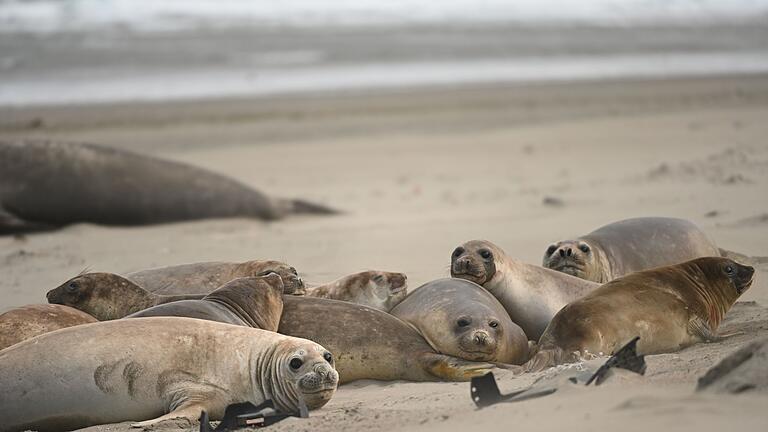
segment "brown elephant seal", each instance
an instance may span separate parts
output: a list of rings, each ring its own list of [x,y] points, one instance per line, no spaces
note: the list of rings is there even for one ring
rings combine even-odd
[[[364,305],[387,312],[405,298],[407,294],[407,279],[406,274],[381,271],[365,271],[346,276],[324,285],[314,287],[307,290],[307,296],[340,300]]]
[[[296,269],[285,263],[272,260],[253,260],[240,263],[226,262],[203,262],[156,268],[129,273],[126,277],[148,291],[157,294],[207,294],[233,279],[244,277],[263,276],[271,272],[275,272],[283,279],[285,294],[302,295],[306,292],[304,283],[297,273]]]
[[[142,225],[211,218],[246,217],[268,220],[279,219],[291,213],[331,214],[336,212],[329,208],[304,201],[273,198],[228,177],[186,164],[174,162],[98,145],[37,140],[0,141],[0,234],[54,228],[74,223],[87,222],[108,225]]]
[[[679,263],[706,256],[721,256],[720,250],[699,227],[687,220],[662,217],[644,217],[624,220],[605,225],[586,235],[572,240],[563,240],[550,245],[545,252],[542,266],[601,284],[633,272]]]
[[[415,329],[405,322],[387,313],[366,306],[341,301],[309,297],[285,296],[283,313],[278,331],[284,334],[312,340],[328,348],[336,359],[336,369],[339,373],[341,383],[362,379],[369,379],[385,381],[399,380],[416,381],[469,381],[472,377],[483,375],[493,368],[492,364],[467,361],[435,351]]]
[[[539,370],[558,364],[577,361],[591,355],[609,355],[635,337],[640,337],[637,347],[639,355],[673,352],[697,342],[717,340],[716,331],[723,318],[736,301],[752,284],[754,268],[720,257],[705,257],[674,265],[633,273],[614,280],[562,308],[552,320],[539,341],[539,350],[525,366],[527,370]]]
[[[431,346],[441,353],[469,360],[520,365],[528,360],[528,339],[522,329],[512,321],[506,311],[496,298],[475,283],[462,279],[441,279],[426,283],[415,290],[389,312],[414,326]]]
[[[212,419],[221,419],[228,404],[247,401],[256,404],[271,398],[278,409],[296,413],[300,399],[312,410],[327,404],[337,388],[338,380],[331,353],[316,343],[267,331],[201,320],[174,317],[117,320],[74,327],[43,335],[16,345],[0,352],[0,413],[3,431],[56,431],[77,429],[93,425],[130,421],[139,422],[134,426],[147,426],[175,418],[185,418],[193,422],[198,419],[202,410],[207,411]]]
[[[183,300],[154,306],[127,316],[129,318],[167,316],[187,317],[214,321],[236,325],[246,326],[273,331],[277,331],[283,308],[283,284],[281,278],[275,273],[271,273],[267,276],[239,278],[231,281],[199,300]]]
[[[97,322],[97,319],[79,310],[63,305],[35,304],[15,308],[0,314],[0,350],[36,336],[56,330],[79,325]]]
[[[203,294],[193,295],[157,295],[149,292],[122,276],[111,273],[84,273],[70,279],[61,285],[49,291],[46,295],[49,303],[69,306],[84,312],[94,317],[100,321],[104,321],[122,318],[132,313],[160,304],[182,300],[203,298]]]
[[[527,264],[511,258],[505,254],[503,250],[489,241],[481,240],[474,240],[465,243],[455,249],[451,257],[451,277],[466,279],[480,285],[491,293],[504,307],[513,321],[521,327],[529,339],[537,341],[552,318],[562,307],[599,286],[598,284],[552,270]]]

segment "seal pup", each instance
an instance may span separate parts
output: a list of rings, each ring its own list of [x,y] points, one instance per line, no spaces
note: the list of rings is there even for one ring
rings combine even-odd
[[[94,317],[100,321],[104,321],[122,318],[132,313],[140,311],[156,305],[182,300],[203,298],[203,294],[191,295],[158,295],[150,293],[133,282],[119,275],[111,273],[84,273],[70,279],[59,286],[49,291],[46,295],[49,303],[69,306],[84,312]]]
[[[364,271],[343,277],[327,284],[314,287],[307,289],[306,295],[312,297],[325,298],[356,303],[387,312],[404,299],[407,294],[407,279],[406,274],[381,271]]]
[[[723,318],[736,301],[752,284],[755,269],[722,257],[704,257],[678,264],[634,273],[615,279],[566,306],[556,314],[539,341],[539,350],[525,366],[527,370],[535,371],[559,364],[577,361],[591,355],[609,355],[635,337],[640,336],[637,349],[639,355],[673,352],[698,342],[717,340],[716,331]]]
[[[522,329],[512,321],[503,306],[487,291],[475,283],[462,279],[447,279],[428,282],[415,290],[393,309],[390,313],[414,326],[430,345],[441,353],[468,360],[520,365],[528,360],[528,339]]]
[[[491,242],[483,240],[472,240],[461,245],[454,250],[451,257],[451,276],[471,281],[488,290],[504,307],[513,321],[521,327],[529,339],[538,340],[545,328],[557,311],[570,302],[597,288],[599,284],[549,269],[527,264],[511,258],[500,248]]]
[[[369,379],[385,381],[399,380],[416,381],[469,381],[472,377],[484,375],[493,368],[492,364],[464,360],[435,351],[413,327],[390,314],[362,305],[334,300],[309,297],[285,296],[283,312],[278,332],[315,341],[329,349],[334,355],[341,384],[361,379]]]
[[[293,213],[333,214],[335,210],[305,201],[273,198],[233,179],[198,167],[98,145],[37,140],[0,141],[0,233],[10,233],[54,228],[74,223],[87,222],[108,225],[142,225],[211,218],[248,217],[266,220],[276,220]]]
[[[0,350],[30,338],[59,329],[85,324],[97,322],[97,319],[77,309],[61,305],[34,304],[15,308],[0,314]]]
[[[600,283],[605,283],[621,276],[634,272],[683,262],[704,256],[721,256],[721,251],[698,226],[687,220],[663,217],[643,217],[623,220],[603,226],[588,234],[572,240],[565,240],[554,243],[546,249],[542,266],[584,279]]]
[[[273,331],[277,331],[283,308],[283,284],[281,278],[275,273],[271,273],[267,276],[238,278],[228,282],[221,287],[199,300],[183,300],[154,306],[127,316],[129,318],[167,316],[187,317],[214,321],[236,325],[246,326]]]
[[[0,352],[0,415],[3,419],[0,429],[7,431],[33,430],[48,431],[72,430],[100,424],[135,421],[138,428],[177,418],[187,418],[191,423],[197,420],[202,410],[208,412],[212,420],[221,419],[228,404],[247,401],[257,405],[271,398],[279,410],[298,412],[299,400],[303,400],[309,409],[319,408],[328,402],[337,388],[338,378],[331,353],[316,343],[263,330],[187,318],[143,318],[95,323],[64,329],[23,342]]]
[[[283,280],[286,294],[299,295],[305,294],[305,287],[295,268],[285,263],[272,260],[252,260],[240,263],[226,262],[203,262],[156,268],[129,273],[125,276],[147,291],[157,294],[207,294],[231,280],[240,277],[263,276],[275,271]]]

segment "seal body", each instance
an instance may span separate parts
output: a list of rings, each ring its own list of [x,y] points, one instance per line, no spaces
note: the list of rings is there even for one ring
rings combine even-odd
[[[200,300],[184,300],[158,305],[128,316],[130,318],[166,316],[188,317],[256,328],[272,331],[277,331],[283,308],[283,286],[281,278],[275,273],[261,277],[250,277],[234,279]]]
[[[148,269],[127,274],[126,277],[148,291],[157,294],[207,294],[233,279],[241,277],[263,276],[273,272],[277,273],[283,280],[285,294],[302,295],[306,292],[304,283],[298,275],[296,269],[283,262],[268,260],[253,260],[240,263],[226,262],[204,262]]]
[[[555,270],[595,282],[604,283],[633,272],[679,263],[701,257],[710,256],[721,256],[720,250],[699,227],[687,220],[661,217],[644,217],[624,220],[606,225],[584,236],[571,240],[560,241],[548,246],[543,259],[543,266]]]
[[[715,340],[717,327],[740,295],[751,286],[754,269],[721,257],[705,257],[674,265],[633,273],[610,282],[564,307],[553,319],[539,341],[539,352],[525,365],[528,370],[538,370],[561,363],[576,361],[590,355],[609,355],[635,337],[641,337],[636,347],[641,355],[676,351],[697,342]]]
[[[512,259],[500,248],[491,242],[483,240],[474,240],[465,243],[455,249],[451,257],[451,275],[456,278],[466,279],[479,284],[499,300],[513,321],[521,327],[529,339],[538,340],[554,315],[564,306],[598,287],[599,284],[549,269],[531,265]]]
[[[522,329],[512,321],[506,311],[496,298],[483,288],[472,282],[462,279],[442,279],[426,283],[414,291],[392,310],[391,314],[413,325],[436,351],[468,360],[494,362],[519,365],[528,360],[528,340]]]
[[[246,401],[257,404],[271,398],[279,409],[297,412],[299,397],[312,409],[324,405],[334,393],[338,379],[331,354],[316,343],[262,330],[186,318],[145,318],[103,322],[74,327],[43,335],[0,351],[0,414],[4,419],[0,427],[2,431],[38,430],[43,431],[73,430],[93,425],[129,421],[143,421],[136,426],[147,426],[180,416],[194,422],[205,409],[213,419],[221,419],[227,404]]]
[[[204,295],[155,295],[145,290],[131,281],[119,275],[111,273],[84,273],[70,279],[46,294],[49,303],[69,306],[82,311],[102,321],[122,318],[132,313],[160,304],[190,299],[199,299]]]
[[[474,376],[484,375],[494,366],[487,363],[472,362],[436,352],[412,326],[389,314],[366,306],[341,301],[309,297],[285,296],[284,307],[278,331],[284,334],[313,340],[329,349],[336,359],[336,368],[339,373],[341,383],[362,379],[422,381],[468,381]]]
[[[0,350],[36,336],[56,330],[79,325],[97,322],[97,319],[79,310],[67,306],[59,305],[33,304],[12,309],[0,315]]]
[[[19,142],[0,141],[0,232],[14,232],[56,227],[79,222],[89,222],[110,225],[138,225],[209,218],[250,217],[267,220],[278,219],[290,213],[302,212],[333,213],[330,209],[301,201],[275,199],[230,178],[196,167],[96,145],[28,140]]]
[[[387,312],[407,296],[407,278],[405,274],[401,273],[378,271],[365,271],[346,276],[327,284],[308,289],[306,293],[307,296],[346,301],[360,304]]]

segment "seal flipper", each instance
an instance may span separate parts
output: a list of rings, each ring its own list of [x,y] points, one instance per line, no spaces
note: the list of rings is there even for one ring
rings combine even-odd
[[[446,355],[434,353],[424,353],[418,358],[424,370],[433,376],[442,380],[449,381],[468,381],[472,378],[484,375],[494,368],[493,364],[482,362],[474,362]]]
[[[695,317],[690,320],[688,324],[688,332],[694,337],[706,342],[718,342],[733,336],[744,334],[743,332],[736,332],[723,335],[719,335],[712,331],[708,322],[700,317]]]
[[[17,216],[0,204],[0,235],[5,234],[21,233],[24,232],[49,230],[55,227],[47,224],[32,222],[22,219]]]
[[[156,425],[162,422],[182,419],[186,419],[191,426],[201,419],[201,411],[207,411],[207,409],[204,405],[197,403],[192,403],[194,404],[185,405],[174,410],[169,413],[154,419],[130,424],[133,428],[144,428]]]

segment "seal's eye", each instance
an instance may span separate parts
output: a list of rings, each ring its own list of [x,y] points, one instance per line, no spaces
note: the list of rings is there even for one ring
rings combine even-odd
[[[584,253],[589,253],[590,249],[588,245],[584,244],[583,244],[579,246],[579,249]]]
[[[546,251],[546,255],[551,255],[557,250],[557,246],[555,245],[550,245]]]
[[[486,249],[482,249],[479,251],[479,255],[484,259],[489,259],[492,257],[492,253],[488,250]]]
[[[378,274],[374,276],[373,276],[372,280],[377,283],[381,283],[384,281],[384,277],[382,275]]]
[[[729,276],[732,276],[735,272],[734,268],[730,265],[726,265],[724,268],[724,272]]]
[[[457,319],[457,325],[460,327],[465,327],[469,325],[470,325],[470,320],[467,318],[462,318],[464,317]]]
[[[290,360],[289,366],[294,370],[298,370],[303,365],[303,361],[301,359],[297,358],[294,358]]]
[[[453,257],[458,257],[462,255],[464,253],[465,249],[463,247],[459,247],[455,249],[453,253]]]
[[[330,352],[325,352],[323,356],[324,358],[327,362],[332,364],[333,360],[333,358]]]
[[[75,292],[79,289],[79,285],[77,282],[73,281],[68,284],[67,288],[66,288],[68,292]]]
[[[491,328],[497,328],[499,325],[498,321],[492,320],[493,321],[489,321],[489,323],[488,323]]]

